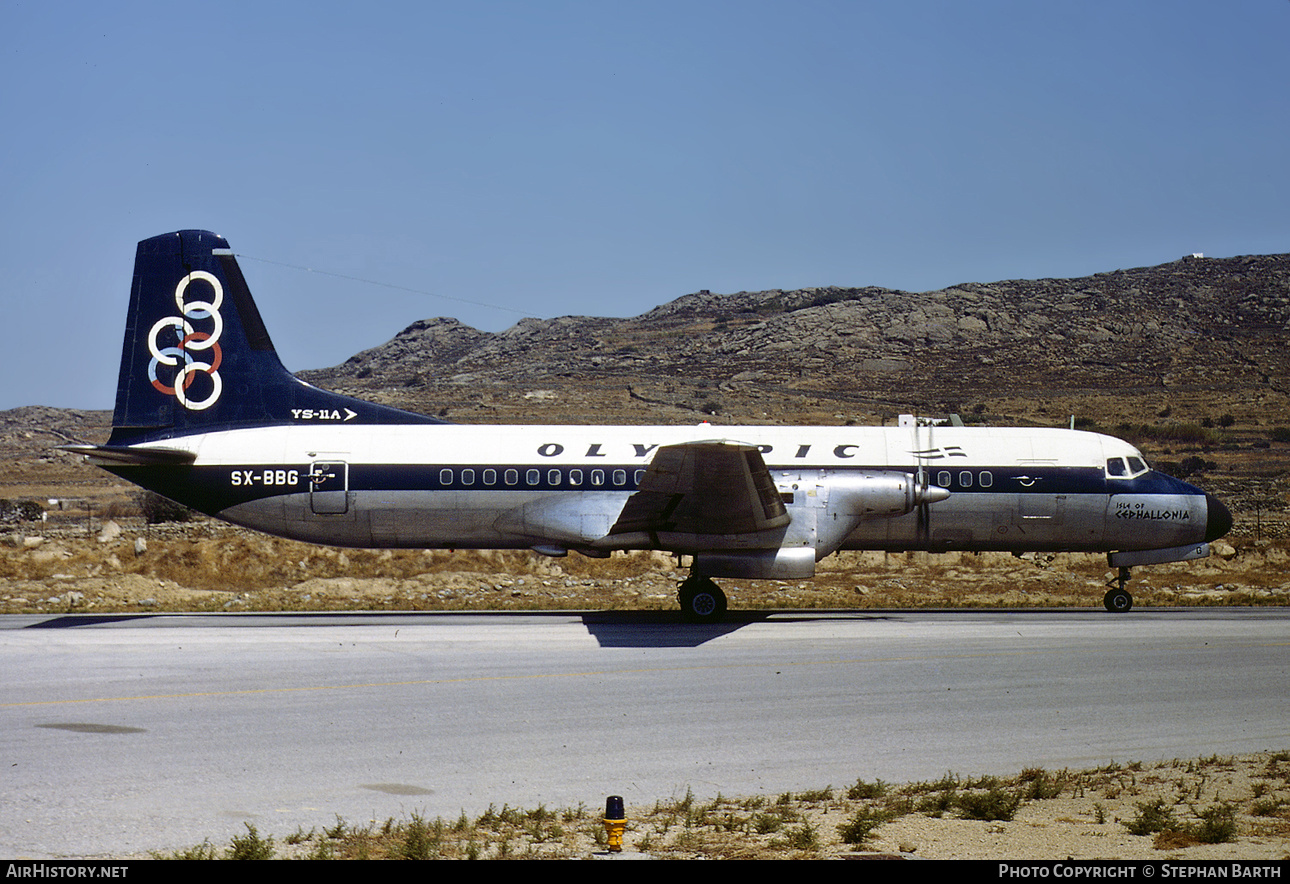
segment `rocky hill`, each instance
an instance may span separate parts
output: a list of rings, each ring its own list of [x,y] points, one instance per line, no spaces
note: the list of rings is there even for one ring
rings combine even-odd
[[[382,346],[357,354],[339,367],[303,374],[317,384],[405,404],[466,421],[505,402],[527,403],[540,419],[580,420],[612,410],[615,418],[657,419],[660,408],[748,420],[782,418],[785,396],[807,396],[851,417],[873,419],[902,410],[961,410],[1024,396],[1037,402],[1106,393],[1136,400],[1087,417],[1114,422],[1141,415],[1140,395],[1151,399],[1150,414],[1186,398],[1200,417],[1285,402],[1290,369],[1285,343],[1290,325],[1290,254],[1219,259],[1188,258],[1155,267],[1121,270],[1083,278],[970,283],[934,292],[914,293],[871,287],[690,294],[631,319],[576,317],[523,321],[502,333],[485,333],[445,318],[417,321]],[[562,400],[558,409],[542,407],[555,397]]]

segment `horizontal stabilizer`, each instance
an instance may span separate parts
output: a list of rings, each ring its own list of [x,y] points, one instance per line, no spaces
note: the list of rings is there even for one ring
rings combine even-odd
[[[140,466],[161,465],[185,465],[193,463],[197,454],[188,451],[169,448],[151,447],[147,448],[137,447],[78,445],[60,446],[60,450],[85,455],[94,464],[136,465]]]

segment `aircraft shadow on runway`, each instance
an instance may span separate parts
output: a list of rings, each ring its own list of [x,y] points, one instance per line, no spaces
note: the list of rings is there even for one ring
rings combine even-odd
[[[155,613],[127,614],[73,614],[61,615],[27,625],[25,629],[65,629],[107,626],[139,621],[162,620],[191,626],[214,625],[311,627],[316,626],[369,625],[379,621],[396,621],[409,623],[485,617],[503,619],[576,617],[602,647],[637,648],[696,647],[749,626],[766,622],[773,617],[776,623],[811,622],[822,618],[835,619],[891,620],[900,616],[891,612],[811,611],[731,611],[720,623],[697,624],[686,621],[680,611],[616,610],[578,614],[566,611],[432,612],[300,612],[175,615]]]
[[[582,615],[582,623],[601,646],[623,648],[696,647],[749,626],[765,622],[774,617],[776,624],[818,620],[825,612],[737,611],[728,612],[722,622],[709,624],[688,623],[678,611],[607,611]],[[832,620],[841,615],[847,619],[888,620],[893,616],[831,611],[826,614]]]
[[[60,616],[26,626],[25,629],[56,629],[95,626],[145,619],[155,616],[151,614],[108,614],[98,615],[79,614]]]

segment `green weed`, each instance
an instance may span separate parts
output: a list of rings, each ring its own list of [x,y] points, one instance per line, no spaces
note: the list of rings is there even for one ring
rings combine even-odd
[[[249,823],[244,823],[248,831],[245,836],[234,836],[231,841],[231,845],[226,858],[234,860],[263,860],[272,859],[274,854],[274,848],[272,835],[268,839],[261,838],[255,826]]]
[[[1009,821],[1013,819],[1021,803],[1021,798],[1018,794],[1009,792],[997,786],[986,792],[970,792],[961,794],[954,804],[964,818],[987,821]]]
[[[868,807],[861,807],[851,818],[847,823],[838,826],[839,835],[845,843],[858,846],[866,842],[874,830],[891,819],[892,815],[888,812]]]

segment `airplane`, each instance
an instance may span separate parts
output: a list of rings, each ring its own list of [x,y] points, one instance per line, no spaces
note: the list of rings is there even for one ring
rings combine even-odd
[[[1232,525],[1232,514],[1214,495],[1150,468],[1139,450],[1119,438],[1071,429],[933,426],[906,414],[895,427],[711,426],[466,426],[326,391],[296,378],[281,364],[228,241],[206,230],[183,230],[143,240],[138,246],[110,439],[103,445],[67,446],[110,472],[207,515],[277,536],[336,546],[373,548],[528,549],[554,557],[573,551],[602,559],[619,550],[665,550],[691,563],[677,597],[687,620],[715,622],[725,614],[728,600],[713,578],[798,580],[813,577],[818,561],[839,550],[1063,552],[1105,553],[1117,574],[1103,600],[1107,611],[1128,612],[1133,602],[1126,588],[1132,566],[1203,558]]]

